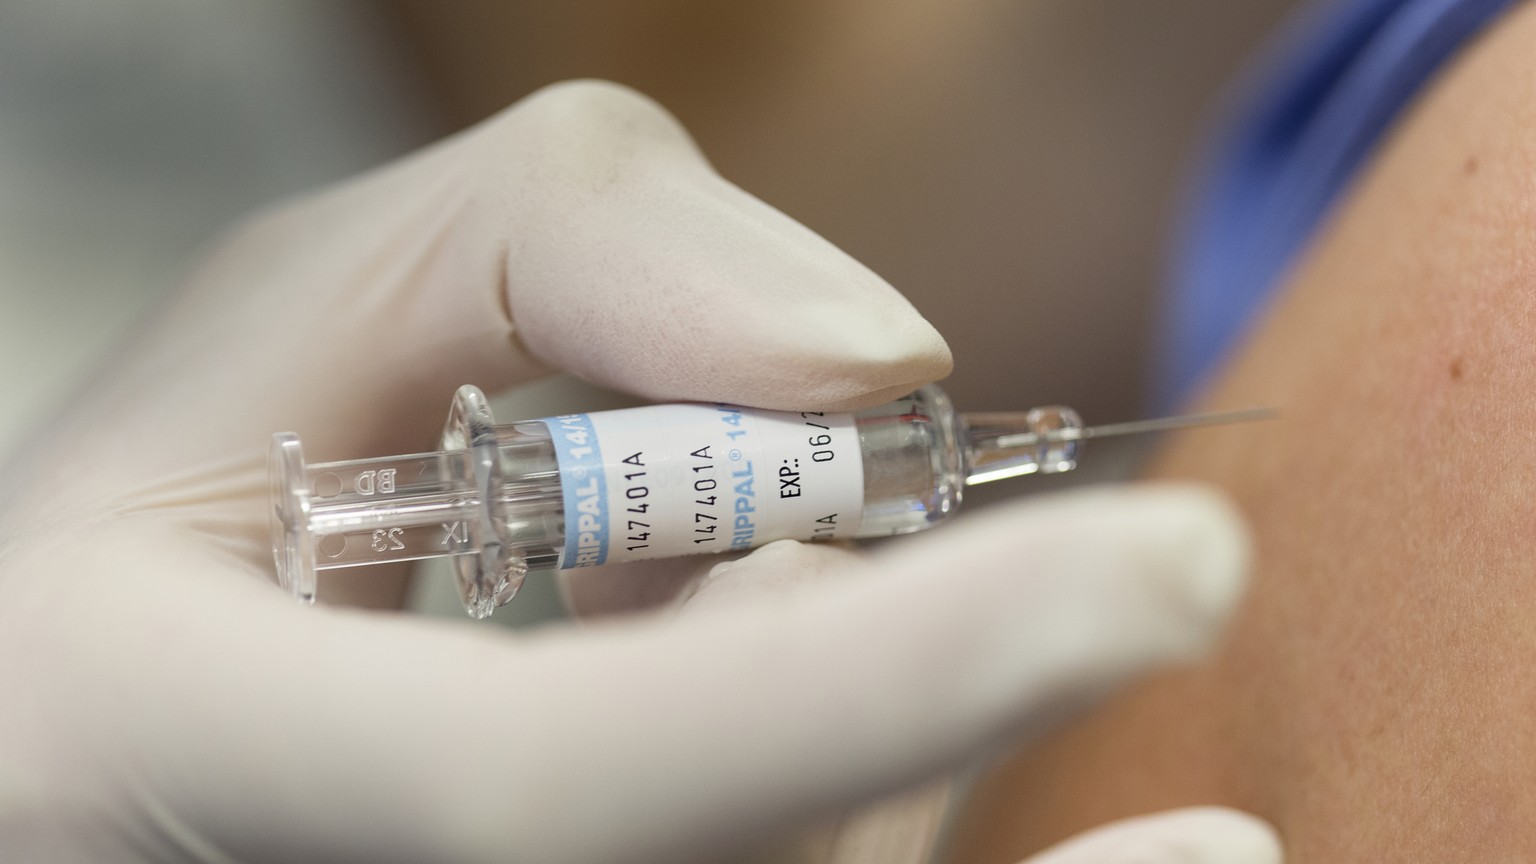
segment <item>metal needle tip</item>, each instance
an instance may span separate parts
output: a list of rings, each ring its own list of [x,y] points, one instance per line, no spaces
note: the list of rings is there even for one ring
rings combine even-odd
[[[1094,426],[1077,429],[1065,429],[1044,433],[1043,438],[1048,441],[1069,441],[1153,433],[1185,428],[1243,423],[1277,418],[1278,410],[1271,408],[1256,408],[1231,411],[1166,417]]]

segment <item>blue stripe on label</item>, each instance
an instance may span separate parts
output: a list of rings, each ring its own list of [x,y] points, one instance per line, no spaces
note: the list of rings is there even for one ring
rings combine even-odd
[[[601,451],[589,414],[572,414],[541,420],[549,430],[555,447],[563,497],[565,530],[565,542],[561,569],[599,565],[607,561],[609,544],[609,519],[605,475]]]

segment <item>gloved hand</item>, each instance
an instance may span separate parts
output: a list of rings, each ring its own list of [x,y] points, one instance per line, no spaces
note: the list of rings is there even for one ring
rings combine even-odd
[[[446,396],[463,381],[497,389],[556,368],[658,399],[726,400],[777,408],[832,409],[874,404],[948,371],[944,342],[889,286],[818,237],[717,177],[671,118],[641,98],[606,84],[573,84],[545,90],[478,128],[370,176],[261,216],[236,233],[67,409],[8,465],[0,574],[0,861],[403,861],[670,862],[713,855],[734,844],[931,776],[1018,732],[1038,729],[1147,665],[1192,655],[1217,631],[1241,586],[1245,547],[1237,521],[1209,495],[1183,489],[1099,492],[1005,509],[864,558],[781,543],[719,571],[698,590],[692,614],[640,614],[519,636],[397,615],[295,605],[273,583],[263,454],[271,431],[297,430],[315,461],[410,451],[431,440]],[[1254,842],[1228,864],[1274,861],[1272,840],[1247,820],[1215,817]]]

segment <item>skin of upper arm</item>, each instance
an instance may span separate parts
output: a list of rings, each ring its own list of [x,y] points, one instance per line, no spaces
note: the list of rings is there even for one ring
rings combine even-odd
[[[1224,803],[1255,811],[1279,825],[1293,862],[1529,860],[1536,853],[1536,157],[1536,3],[1517,6],[1446,70],[1402,121],[1320,233],[1255,331],[1201,400],[1204,409],[1276,405],[1281,419],[1252,427],[1188,431],[1169,443],[1151,474],[1216,484],[1230,493],[1254,525],[1256,580],[1212,661],[1155,676],[1040,745],[1016,755],[982,783],[958,826],[951,862],[1014,861],[1060,837],[1112,818],[1187,804]]]

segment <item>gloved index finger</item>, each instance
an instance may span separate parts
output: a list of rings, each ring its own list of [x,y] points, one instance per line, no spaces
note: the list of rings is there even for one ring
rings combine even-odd
[[[524,340],[537,356],[588,379],[659,400],[721,401],[788,410],[838,410],[875,405],[949,373],[950,352],[935,330],[886,281],[815,233],[723,179],[692,149],[677,124],[650,105],[609,89],[580,86],[536,97],[530,109],[553,117],[553,125],[580,125],[583,133],[545,137],[533,156],[557,179],[529,190],[538,219],[511,252],[510,304]],[[641,128],[638,148],[619,130]],[[573,152],[564,143],[573,138],[585,143]],[[607,176],[602,184],[591,183],[594,172]]]

